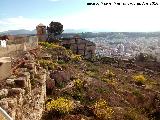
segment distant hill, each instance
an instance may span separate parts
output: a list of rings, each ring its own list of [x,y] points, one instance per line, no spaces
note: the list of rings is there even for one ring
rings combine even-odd
[[[152,37],[160,37],[160,32],[87,32],[86,33],[87,29],[65,29],[61,36],[59,37],[69,37],[74,36],[78,34],[79,35],[83,38],[88,38],[103,37],[111,40],[114,39],[121,39],[134,38],[143,37],[147,38]],[[9,31],[0,32],[0,35],[6,34],[9,35],[32,35],[36,34],[36,29],[31,31],[29,30],[22,29],[18,30],[7,30]]]
[[[32,34],[36,34],[36,30],[31,30],[33,31],[22,29],[18,29],[20,30],[10,30],[2,32],[0,32],[0,34],[14,35],[21,35]]]
[[[22,29],[18,29],[20,30],[11,30],[0,32],[1,36],[2,34],[13,35],[21,35],[32,34],[36,34],[36,30],[31,30],[33,31]],[[87,31],[82,29],[77,30],[73,29],[65,29],[63,33],[81,33],[85,31]]]

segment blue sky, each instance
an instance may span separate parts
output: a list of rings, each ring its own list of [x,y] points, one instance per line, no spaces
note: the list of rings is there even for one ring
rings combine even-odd
[[[87,2],[95,2],[99,3],[104,2],[144,2],[142,1],[148,2],[152,2],[152,0],[114,0],[116,1],[110,0],[1,0],[0,3],[1,7],[0,8],[0,31],[12,30],[19,29],[25,29],[32,30],[40,23],[47,25],[52,21],[56,21],[60,22],[64,25],[64,29],[84,29],[90,31],[100,31],[123,32],[145,32],[160,31],[160,6],[140,6],[142,7],[136,6],[102,6],[104,5],[96,6],[86,6]],[[155,0],[156,3],[159,0]]]

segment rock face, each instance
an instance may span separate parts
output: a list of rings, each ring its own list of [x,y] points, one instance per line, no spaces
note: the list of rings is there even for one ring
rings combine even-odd
[[[35,76],[35,75],[35,73],[25,72],[28,70],[21,71],[21,72],[20,76],[9,78],[6,81],[6,87],[5,85],[3,90],[2,88],[0,91],[0,105],[13,119],[14,120],[40,120],[41,118],[44,107],[46,95],[46,78],[47,74],[45,70],[41,68],[42,69],[37,70],[35,65],[33,62],[32,67],[32,69],[36,69],[37,72],[36,72],[39,77],[37,80],[36,77],[33,78],[40,84],[37,84],[35,88],[32,88],[31,85],[31,77]]]

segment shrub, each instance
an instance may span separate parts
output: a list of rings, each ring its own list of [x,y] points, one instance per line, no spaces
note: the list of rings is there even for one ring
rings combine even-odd
[[[49,48],[53,45],[47,42],[39,42],[38,44],[46,48]]]
[[[72,97],[76,100],[83,102],[84,100],[84,94],[83,96],[82,92],[78,91],[74,91],[72,95]]]
[[[96,76],[96,73],[91,71],[87,71],[85,72],[88,76],[92,77]]]
[[[82,59],[81,55],[72,55],[71,60],[74,62],[78,62],[82,61]]]
[[[110,119],[112,116],[113,112],[114,112],[112,108],[108,106],[106,101],[102,99],[101,98],[98,102],[97,100],[94,106],[94,113],[96,116],[97,117],[100,119]]]
[[[144,97],[143,96],[139,90],[135,90],[131,93],[134,95],[138,97],[139,97],[142,101]]]
[[[136,75],[134,76],[133,77],[133,78],[135,81],[137,85],[143,85],[146,79],[145,79],[144,75]]]
[[[58,60],[57,63],[60,64],[65,64],[65,61],[63,60]]]
[[[39,46],[40,45],[46,48],[58,48],[56,49],[61,48],[65,49],[65,48],[57,44],[45,42],[39,42]]]
[[[39,60],[39,62],[40,66],[41,66],[46,69],[48,68],[49,69],[55,69],[53,68],[57,67],[58,64],[53,62],[49,60]]]
[[[108,79],[112,79],[116,76],[115,75],[112,71],[108,70],[107,71],[105,74],[105,77]]]
[[[53,100],[47,103],[46,106],[47,110],[49,111],[58,112],[60,114],[66,114],[70,112],[74,109],[75,106],[73,101],[66,99],[62,97],[59,98],[55,100]]]
[[[76,79],[72,82],[74,82],[74,86],[79,89],[81,89],[84,85],[84,81],[80,79]]]

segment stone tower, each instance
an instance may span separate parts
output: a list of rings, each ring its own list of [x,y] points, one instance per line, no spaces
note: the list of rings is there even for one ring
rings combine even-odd
[[[46,32],[46,26],[40,23],[40,24],[36,26],[37,34],[39,41],[46,41],[47,37]]]

